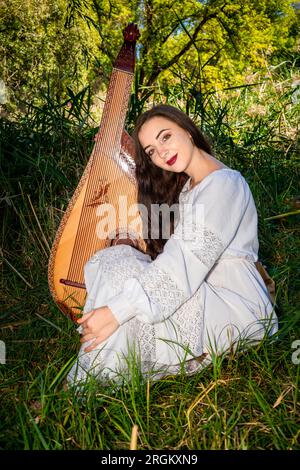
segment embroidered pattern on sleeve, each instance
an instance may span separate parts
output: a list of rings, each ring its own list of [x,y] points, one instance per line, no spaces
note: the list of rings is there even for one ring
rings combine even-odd
[[[141,273],[138,279],[149,298],[160,307],[162,313],[165,318],[172,314],[187,298],[187,296],[174,280],[167,273],[160,269],[153,262],[146,271]]]
[[[126,245],[118,245],[97,252],[90,258],[89,263],[94,264],[99,262],[103,276],[103,281],[105,280],[109,281],[113,292],[119,292],[120,288],[124,285],[125,280],[131,277],[138,277],[142,268],[138,260],[147,261],[148,257],[144,254],[133,248]],[[128,262],[128,257],[130,257],[130,262]]]
[[[176,230],[174,232],[175,238],[182,238],[186,245],[204,265],[210,268],[219,257],[225,248],[223,243],[217,234],[205,226],[197,224],[194,220],[190,224],[182,225]]]

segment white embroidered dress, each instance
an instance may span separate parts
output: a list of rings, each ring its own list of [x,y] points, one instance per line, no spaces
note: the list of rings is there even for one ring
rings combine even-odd
[[[156,378],[185,369],[188,374],[193,373],[211,362],[213,354],[225,353],[239,344],[243,349],[260,340],[266,335],[271,335],[278,330],[277,318],[264,283],[254,264],[258,259],[257,212],[249,186],[241,174],[235,170],[224,168],[212,172],[190,191],[190,177],[181,191],[179,199],[179,217],[173,234],[155,260],[128,245],[116,245],[97,252],[86,264],[84,272],[87,291],[87,298],[84,313],[105,305],[110,308],[121,326],[111,337],[89,353],[83,352],[89,343],[82,344],[77,360],[68,375],[68,381],[72,384],[85,379],[91,374],[102,380],[107,379],[119,380],[125,374],[130,374],[129,362],[133,350],[138,358],[142,372]],[[205,361],[199,362],[197,358],[206,353]]]

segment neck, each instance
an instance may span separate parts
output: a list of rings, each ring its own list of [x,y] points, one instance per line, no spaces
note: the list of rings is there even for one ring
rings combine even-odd
[[[199,149],[200,148],[195,148],[195,155],[194,153],[189,169],[185,172],[191,177],[190,186],[190,190],[210,173],[221,168],[226,168],[226,165],[225,165],[214,157],[203,150]]]
[[[194,187],[195,185],[203,179],[205,173],[206,165],[206,152],[205,152],[200,149],[196,147],[195,147],[192,158],[192,159],[188,169],[187,167],[186,173],[188,174],[191,179],[190,184],[190,188]]]

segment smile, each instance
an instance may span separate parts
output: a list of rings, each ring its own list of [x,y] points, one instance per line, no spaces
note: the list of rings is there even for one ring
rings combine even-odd
[[[176,162],[177,158],[177,154],[175,155],[165,163],[169,164],[167,165],[172,165]]]

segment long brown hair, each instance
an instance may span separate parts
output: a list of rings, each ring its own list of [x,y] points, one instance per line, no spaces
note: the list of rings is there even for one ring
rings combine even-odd
[[[150,159],[143,149],[138,139],[138,135],[142,126],[151,119],[157,116],[163,117],[175,123],[190,134],[193,140],[194,145],[199,148],[212,155],[212,149],[207,139],[189,117],[183,112],[172,106],[162,104],[156,106],[142,114],[138,119],[133,134],[136,150],[136,167],[135,171],[137,182],[137,200],[139,204],[143,204],[147,209],[147,213],[148,221],[141,212],[141,216],[143,223],[143,227],[147,226],[148,230],[147,235],[144,239],[146,244],[146,253],[150,255],[153,261],[162,251],[167,239],[161,237],[162,230],[161,219],[159,222],[159,239],[152,239],[148,236],[151,230],[151,204],[166,204],[170,206],[174,204],[178,203],[180,193],[189,176],[184,172],[178,173],[167,171],[156,166]],[[174,231],[174,217],[171,211],[170,230],[170,236]]]

